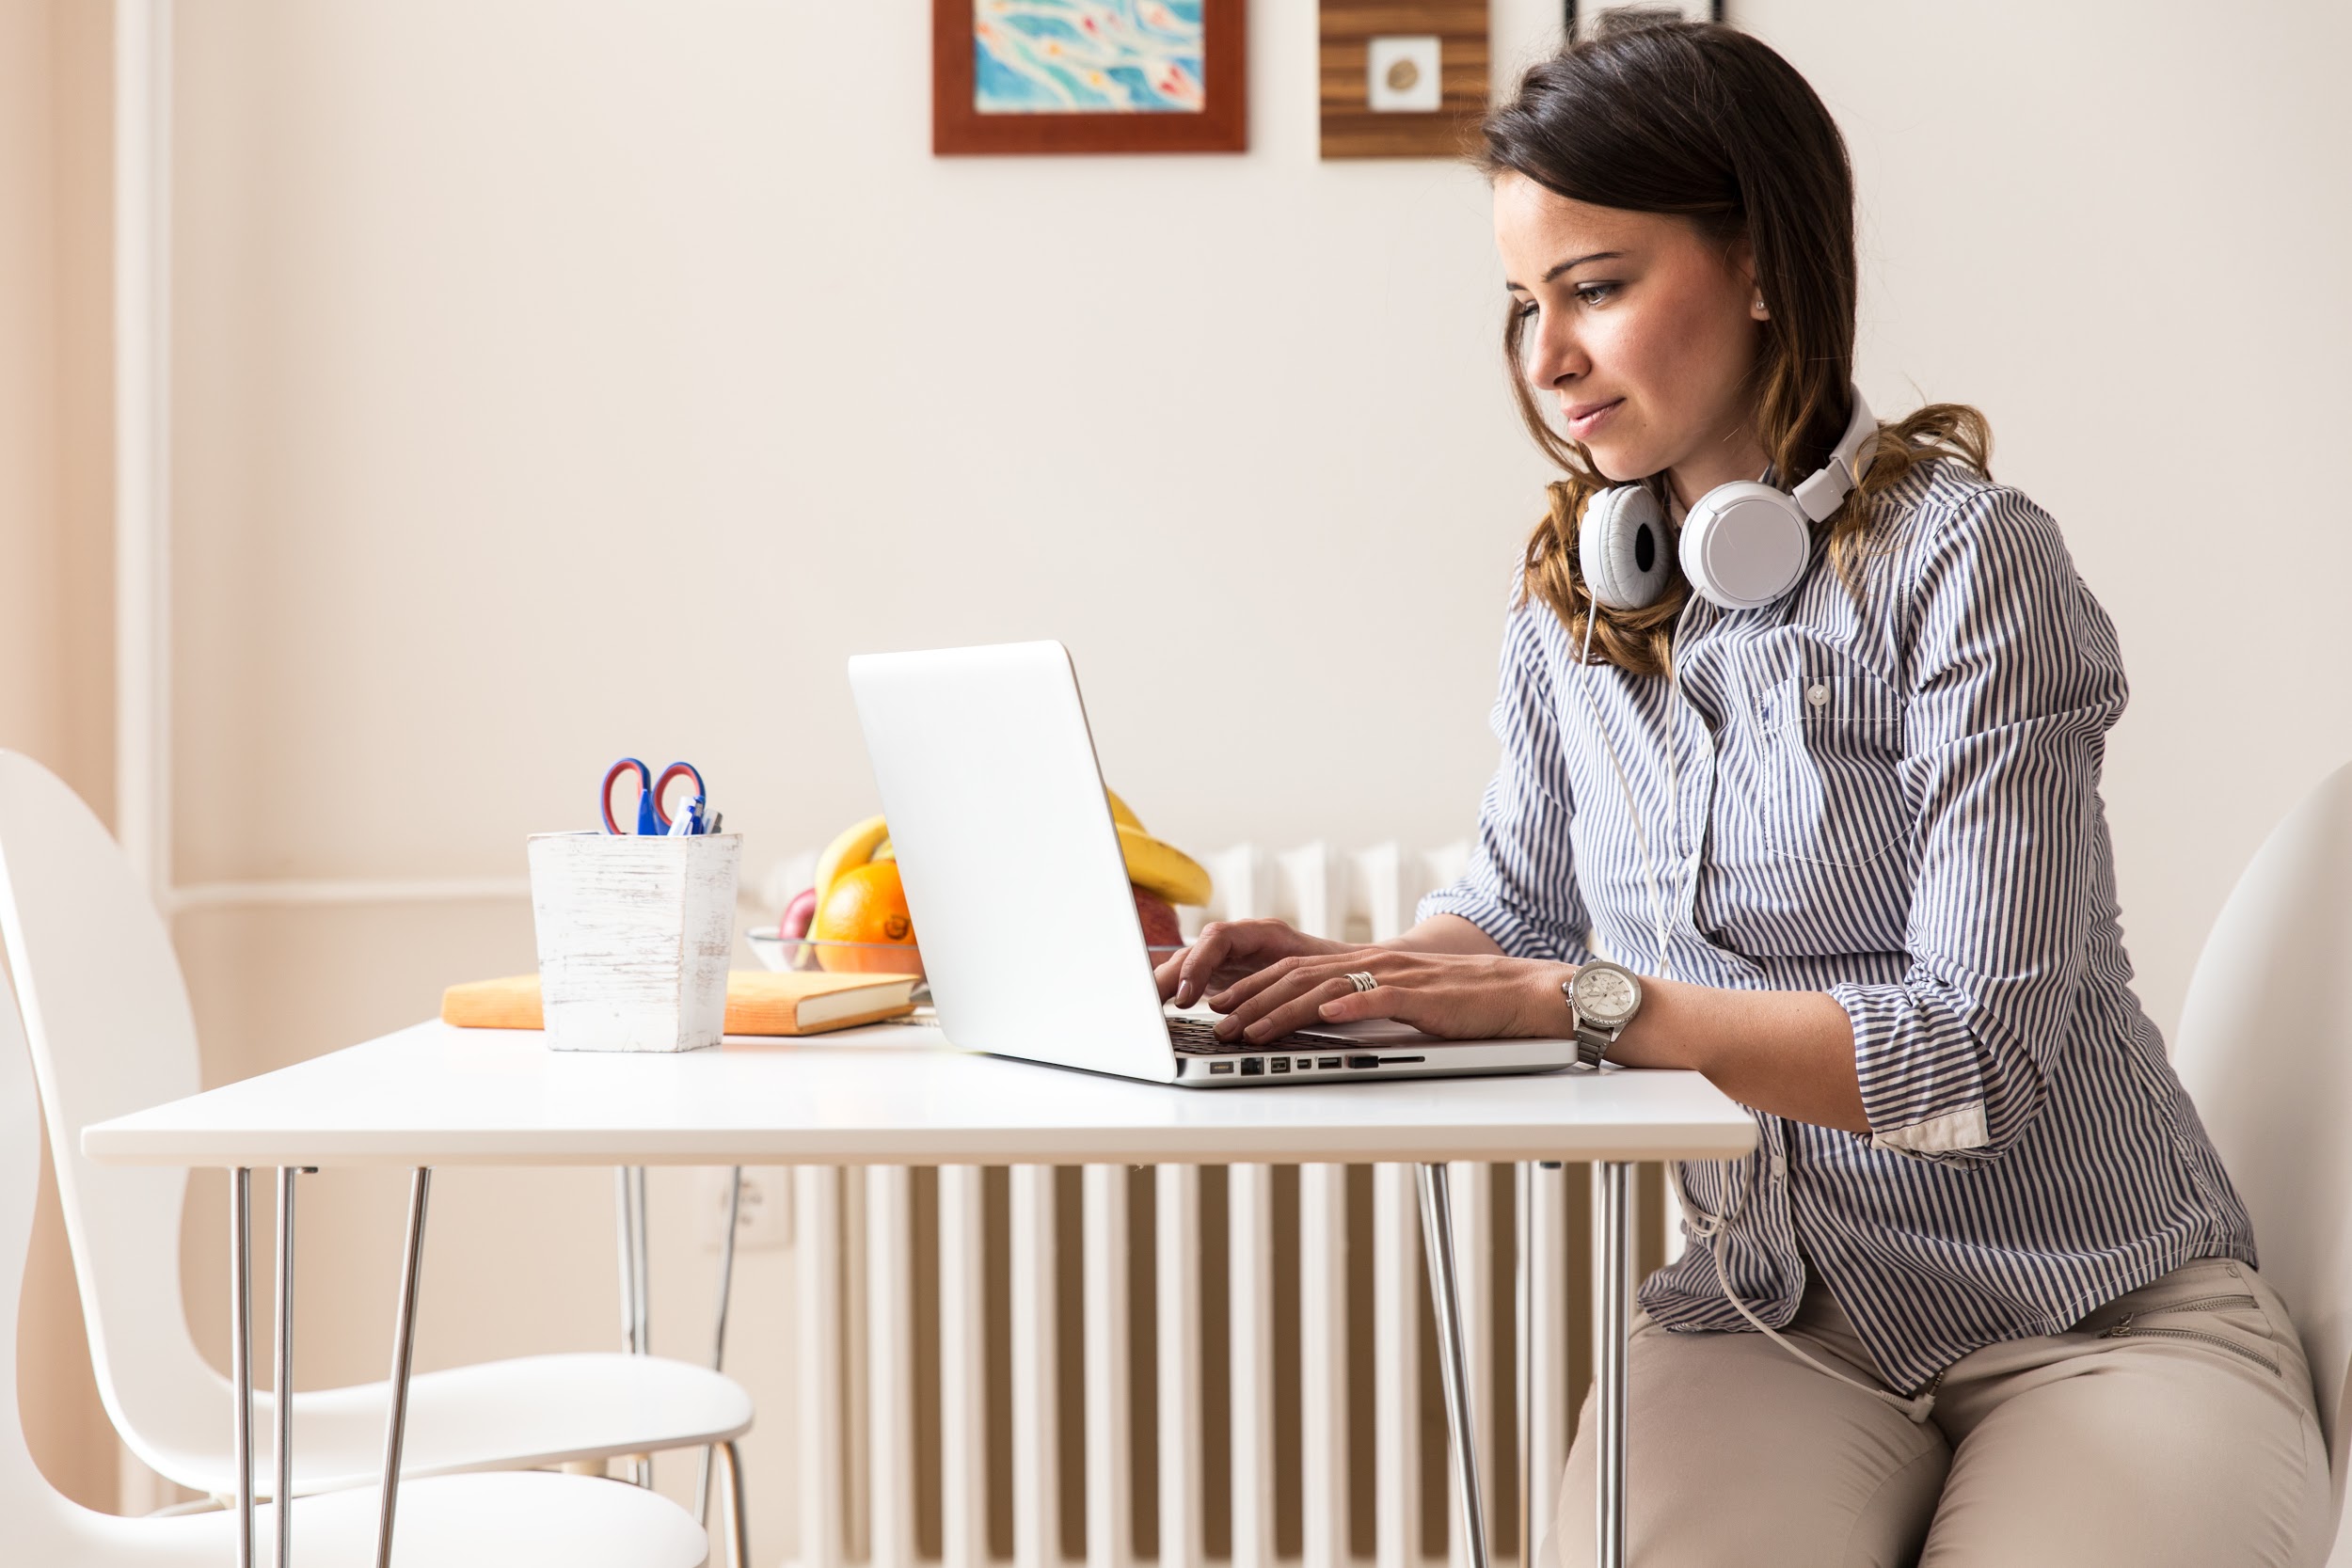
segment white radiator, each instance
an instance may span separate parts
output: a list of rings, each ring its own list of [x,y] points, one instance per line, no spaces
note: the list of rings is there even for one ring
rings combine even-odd
[[[799,1568],[941,1563],[946,1568],[1191,1568],[1216,1560],[1241,1568],[1464,1565],[1434,1370],[1412,1167],[1305,1164],[1289,1171],[1264,1165],[1050,1168],[804,1167],[794,1172]],[[1489,1530],[1496,1562],[1524,1559],[1523,1497],[1540,1543],[1590,1365],[1594,1300],[1589,1186],[1583,1168],[1453,1166],[1454,1223]],[[1457,874],[1462,847],[1407,856],[1392,845],[1341,855],[1318,844],[1277,853],[1244,845],[1209,858],[1219,903],[1195,919],[1277,913],[1311,931],[1377,939],[1405,927],[1420,894]],[[1663,1259],[1662,1183],[1645,1166],[1634,1220],[1645,1268]]]

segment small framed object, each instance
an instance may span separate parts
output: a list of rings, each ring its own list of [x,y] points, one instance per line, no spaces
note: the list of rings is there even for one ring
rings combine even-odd
[[[940,155],[1222,151],[1247,150],[1246,0],[933,0],[933,151]]]
[[[1590,37],[1598,20],[1608,12],[1627,8],[1672,14],[1686,22],[1724,22],[1724,0],[1564,0],[1564,31],[1570,40]]]
[[[1321,152],[1325,159],[1460,156],[1467,150],[1487,102],[1489,63],[1487,0],[1323,0],[1320,9]]]

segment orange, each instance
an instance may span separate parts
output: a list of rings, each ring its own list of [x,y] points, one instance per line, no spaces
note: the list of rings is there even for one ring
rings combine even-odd
[[[883,944],[872,950],[818,947],[820,961],[828,970],[921,974],[923,971],[897,861],[879,861],[850,869],[837,876],[813,918],[808,935],[818,942]]]

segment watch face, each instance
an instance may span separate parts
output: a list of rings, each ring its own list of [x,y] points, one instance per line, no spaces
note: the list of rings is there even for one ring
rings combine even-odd
[[[1596,1022],[1606,1024],[1620,1022],[1631,1015],[1639,999],[1635,982],[1623,971],[1591,964],[1579,972],[1573,982],[1573,994],[1578,1009]]]

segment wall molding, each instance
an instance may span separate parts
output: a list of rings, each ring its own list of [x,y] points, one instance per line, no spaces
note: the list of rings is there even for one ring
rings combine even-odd
[[[172,914],[213,910],[309,906],[338,906],[528,900],[532,890],[527,876],[436,879],[282,879],[198,883],[167,891],[164,907]]]

